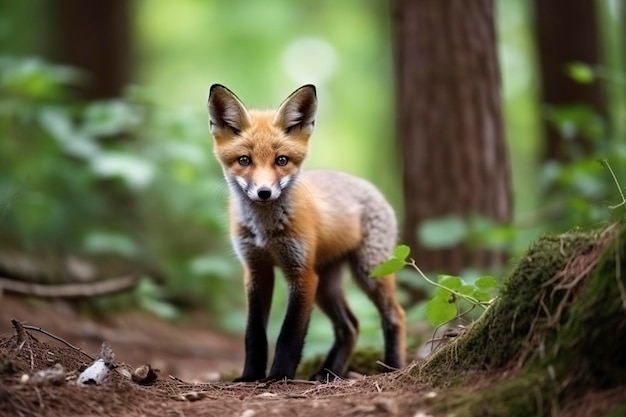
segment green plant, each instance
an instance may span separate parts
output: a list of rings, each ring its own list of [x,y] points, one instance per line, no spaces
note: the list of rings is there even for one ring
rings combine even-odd
[[[611,218],[617,208],[624,205],[613,206],[609,202],[615,196],[612,182],[616,184],[624,202],[623,193],[617,181],[626,175],[626,144],[621,138],[624,133],[620,105],[607,109],[607,113],[600,112],[589,105],[571,103],[566,105],[554,106],[547,106],[544,111],[544,116],[550,125],[559,132],[563,142],[561,160],[546,161],[542,168],[539,185],[545,195],[541,209],[535,219],[535,223],[541,224],[543,230],[554,231],[564,231],[575,225],[581,227],[592,226]],[[571,79],[580,84],[603,83],[607,85],[607,90],[617,90],[626,88],[626,75],[602,66],[591,65],[581,62],[572,62],[566,68],[567,74]],[[610,176],[604,175],[603,168],[608,169]]]
[[[61,257],[68,253],[91,258],[124,259],[125,269],[138,269],[149,275],[154,285],[141,284],[137,293],[136,304],[161,316],[175,317],[165,304],[179,308],[203,306],[214,312],[229,312],[234,305],[244,305],[239,289],[240,281],[228,278],[239,275],[238,263],[223,256],[230,252],[224,224],[226,204],[220,171],[211,154],[204,110],[161,109],[138,87],[130,88],[125,96],[108,100],[81,102],[72,97],[72,88],[84,81],[82,73],[69,67],[49,63],[37,58],[22,58],[0,55],[0,248]],[[106,279],[119,273],[112,261],[97,265],[98,275]]]
[[[416,270],[425,281],[436,288],[432,297],[426,304],[426,318],[433,327],[437,327],[459,317],[463,316],[478,307],[484,310],[492,303],[495,298],[497,289],[499,285],[498,281],[492,276],[481,276],[472,283],[467,283],[460,276],[444,275],[439,275],[436,282],[423,273],[413,258],[409,258],[410,248],[405,245],[398,245],[394,250],[392,257],[380,265],[370,275],[375,278],[384,276],[398,271],[404,267],[409,266]]]

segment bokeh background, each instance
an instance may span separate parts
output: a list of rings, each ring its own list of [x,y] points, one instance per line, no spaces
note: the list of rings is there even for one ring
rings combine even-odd
[[[250,107],[274,107],[301,84],[314,83],[318,87],[319,111],[307,166],[340,169],[368,178],[385,192],[402,219],[405,213],[397,116],[392,5],[384,0],[253,1],[181,0],[174,2],[139,0],[96,2],[37,0],[22,1],[0,0],[0,275],[11,280],[52,285],[115,279],[131,273],[141,276],[136,286],[120,294],[89,297],[78,302],[86,310],[99,316],[140,308],[166,320],[179,320],[191,311],[203,310],[222,331],[240,333],[246,323],[239,265],[228,242],[226,210],[227,191],[212,152],[205,104],[209,86],[216,82],[228,86]],[[513,260],[539,234],[608,222],[620,197],[619,188],[597,158],[607,158],[621,184],[626,183],[625,40],[626,6],[619,0],[588,1],[584,26],[598,37],[592,47],[597,59],[589,63],[579,59],[559,63],[563,76],[580,85],[594,84],[601,90],[602,104],[573,98],[571,103],[547,106],[542,94],[541,52],[555,35],[539,35],[538,0],[493,1],[501,84],[502,107],[514,202],[511,223],[485,228]],[[351,303],[362,319],[361,345],[379,345],[378,318],[368,301],[358,291],[350,291]],[[577,149],[573,142],[582,135],[588,140],[583,150],[560,160],[545,158],[546,126],[557,130],[566,149]],[[438,244],[453,245],[466,236],[464,225],[446,218],[423,225],[421,235],[456,235],[459,239]],[[307,351],[316,352],[326,349],[333,332],[322,317],[314,315]],[[552,47],[577,51],[581,26],[570,26]],[[541,11],[554,22],[575,23],[574,8],[559,0],[560,9]],[[282,317],[285,287],[278,285],[269,338],[275,337]],[[412,323],[423,319],[423,303],[402,293]],[[428,292],[417,276],[406,270],[401,282]],[[467,280],[486,272],[467,264]],[[494,271],[502,278],[510,262]]]

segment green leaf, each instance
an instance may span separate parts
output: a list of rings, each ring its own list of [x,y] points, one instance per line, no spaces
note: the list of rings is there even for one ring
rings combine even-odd
[[[87,252],[95,254],[115,254],[131,258],[139,255],[140,251],[139,245],[134,240],[131,236],[124,234],[110,231],[100,230],[93,230],[84,238],[83,247]]]
[[[438,283],[443,286],[449,289],[454,290],[461,288],[464,284],[463,280],[459,277],[458,276],[444,275],[439,275],[438,278]]]
[[[462,294],[463,295],[471,295],[476,289],[477,288],[473,285],[466,284],[457,289],[458,293]]]
[[[493,297],[491,292],[489,291],[477,289],[477,290],[472,293],[472,296],[478,300],[480,302],[486,302],[490,301]]]
[[[394,249],[393,256],[396,258],[405,261],[407,258],[410,252],[410,248],[406,245],[399,245]]]
[[[134,190],[142,190],[148,187],[152,182],[158,169],[152,162],[138,155],[134,155],[130,153],[108,152],[102,152],[91,158],[91,170],[97,177],[104,178],[113,178],[118,177],[124,181],[128,186]]]
[[[596,80],[594,69],[588,64],[581,62],[577,61],[575,62],[571,62],[567,67],[567,75],[575,81],[581,84],[589,84]]]
[[[428,220],[424,222],[419,226],[418,233],[418,238],[423,245],[428,248],[447,248],[452,247],[463,241],[467,235],[468,229],[466,222],[461,218],[457,216],[450,216],[441,218]]]
[[[400,259],[394,257],[386,261],[377,267],[370,275],[372,277],[380,277],[388,275],[396,272],[403,268],[406,264],[404,260]]]
[[[156,316],[163,319],[173,320],[177,318],[181,315],[180,311],[173,305],[164,301],[159,300],[155,299],[145,298],[140,298],[138,301],[141,307],[146,310],[150,312]]]
[[[498,287],[498,281],[492,276],[483,276],[478,278],[475,282],[475,286],[481,289],[489,289]]]
[[[458,315],[456,304],[450,304],[446,298],[436,297],[427,302],[425,310],[427,319],[431,326],[436,327],[453,319]]]
[[[449,297],[452,293],[452,291],[446,288],[437,287],[435,290],[434,295],[435,298],[439,298],[448,299]]]
[[[180,315],[180,311],[172,304],[162,299],[163,295],[163,289],[157,285],[147,277],[143,277],[139,282],[134,291],[134,295],[137,302],[142,308],[161,318],[168,319],[177,319]]]
[[[131,104],[127,101],[119,100],[111,100],[107,101],[99,101],[90,103],[86,108],[84,114],[84,132],[91,136],[109,136],[126,132],[139,125],[142,120],[142,116],[138,107]]]

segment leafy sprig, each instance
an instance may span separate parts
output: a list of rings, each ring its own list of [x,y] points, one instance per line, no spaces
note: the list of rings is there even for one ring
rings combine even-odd
[[[408,265],[416,270],[423,279],[436,288],[433,296],[426,305],[426,318],[433,327],[437,327],[458,317],[462,316],[477,307],[485,309],[494,301],[498,282],[493,276],[484,276],[480,277],[470,284],[465,282],[461,277],[450,275],[439,275],[436,282],[423,273],[413,258],[409,258],[410,248],[405,245],[399,245],[394,249],[392,257],[377,267],[370,275],[374,278],[382,277],[396,272]],[[471,305],[466,311],[461,311],[461,300]]]

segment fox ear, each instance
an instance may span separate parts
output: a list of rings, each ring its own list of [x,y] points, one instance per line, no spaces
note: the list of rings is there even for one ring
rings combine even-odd
[[[274,123],[282,127],[285,132],[290,134],[297,132],[310,135],[313,131],[317,106],[317,99],[315,86],[310,84],[301,87],[295,91],[285,99],[278,109],[274,118]]]
[[[210,88],[208,102],[209,124],[212,135],[217,136],[231,134],[236,135],[251,124],[249,114],[244,105],[232,91],[220,84],[213,84]]]

